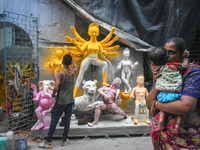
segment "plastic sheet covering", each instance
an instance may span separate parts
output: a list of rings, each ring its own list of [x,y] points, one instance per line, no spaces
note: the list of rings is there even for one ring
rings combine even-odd
[[[95,22],[99,24],[103,28],[106,30],[110,30],[114,25],[117,29],[116,34],[120,36],[120,41],[128,46],[140,51],[150,51],[155,46],[161,46],[165,43],[168,38],[176,36],[183,37],[186,41],[188,48],[191,48],[195,36],[198,29],[199,24],[200,20],[200,0],[73,0],[62,0],[67,4],[71,6],[78,14],[90,22]],[[146,75],[145,80],[150,81],[152,77],[150,76],[148,53],[144,53],[144,72],[146,69]]]

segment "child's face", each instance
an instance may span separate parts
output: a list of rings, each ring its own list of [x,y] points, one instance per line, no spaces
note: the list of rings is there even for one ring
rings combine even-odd
[[[182,58],[181,57],[180,51],[176,49],[174,42],[171,41],[167,43],[166,42],[165,46],[164,46],[167,51],[167,53],[169,57],[169,62],[180,62]]]

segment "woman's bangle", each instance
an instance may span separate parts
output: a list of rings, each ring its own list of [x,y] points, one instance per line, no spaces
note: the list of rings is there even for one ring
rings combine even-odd
[[[156,109],[158,109],[158,101],[155,102]]]
[[[157,108],[156,106],[158,105],[157,100],[154,100],[153,104],[154,108],[158,109]]]

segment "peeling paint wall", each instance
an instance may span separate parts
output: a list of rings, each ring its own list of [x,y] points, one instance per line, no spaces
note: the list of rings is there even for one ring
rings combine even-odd
[[[38,47],[45,47],[51,44],[53,44],[66,43],[65,36],[68,35],[73,36],[71,31],[70,30],[70,26],[75,24],[75,14],[69,9],[59,0],[0,0],[0,13],[2,14],[4,10],[7,11],[23,15],[37,17],[38,19]]]

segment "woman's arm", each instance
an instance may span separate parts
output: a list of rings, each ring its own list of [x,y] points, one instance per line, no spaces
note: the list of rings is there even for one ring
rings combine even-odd
[[[148,95],[146,99],[146,105],[149,110],[153,104],[154,100],[158,99],[157,98],[157,94],[158,96],[159,91],[155,89],[155,88],[154,86]]]
[[[155,69],[154,70],[152,69],[153,75],[153,82],[154,82],[152,90],[151,90],[146,99],[146,105],[148,109],[151,109],[151,107],[155,99],[156,101],[157,97],[157,96],[159,92],[159,91],[155,89],[155,87],[156,79],[161,75],[161,71],[160,70],[161,66],[159,67],[158,67]],[[154,65],[155,67],[155,65],[153,62],[151,65],[151,68],[153,68]]]
[[[172,101],[174,102],[163,103],[158,101],[154,102],[156,99],[158,92],[155,88],[153,88],[147,97],[146,102],[147,108],[151,109],[151,113],[154,115],[156,114],[158,109],[162,111],[176,115],[184,115],[190,112],[194,111],[197,103],[197,99],[194,98],[190,96],[184,95],[182,95],[180,100]]]
[[[182,95],[181,98],[181,100],[177,100],[173,102],[166,103],[156,102],[157,104],[156,103],[156,108],[162,111],[173,114],[178,115],[184,115],[193,111],[194,111],[197,103],[197,99],[194,98],[190,96]]]

